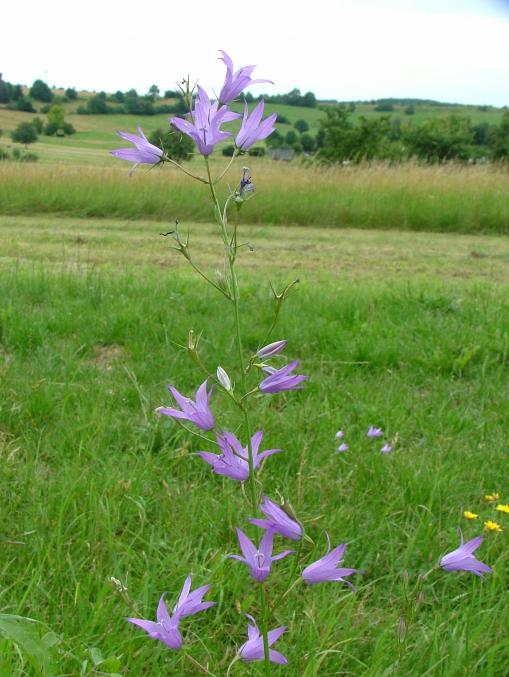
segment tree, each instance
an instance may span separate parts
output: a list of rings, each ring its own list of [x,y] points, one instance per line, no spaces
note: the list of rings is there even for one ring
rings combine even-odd
[[[409,104],[405,109],[405,111],[404,111],[406,115],[414,115],[415,113],[415,107],[413,104]]]
[[[78,98],[78,94],[75,88],[71,87],[70,87],[65,90],[65,96],[70,100],[75,100]]]
[[[324,108],[325,118],[320,120],[321,130],[317,138],[320,149],[318,157],[328,162],[359,161],[376,157],[380,154],[390,130],[389,117],[383,116],[369,120],[362,116],[357,124],[353,124],[346,106],[339,105]]]
[[[307,132],[302,135],[300,140],[303,150],[306,152],[313,152],[316,148],[316,142],[313,136]]]
[[[489,139],[489,144],[492,149],[493,158],[496,160],[509,161],[509,111],[507,111],[503,114],[501,124],[497,126],[491,131]]]
[[[65,121],[64,116],[64,112],[61,106],[57,105],[53,105],[50,109],[47,114],[47,120],[48,124],[55,125],[57,129],[62,129]]]
[[[301,133],[307,132],[309,129],[309,124],[303,119],[299,119],[293,124],[294,128],[298,130]]]
[[[307,92],[302,98],[301,105],[305,107],[308,107],[312,108],[316,107],[316,98],[313,92]]]
[[[148,95],[152,97],[153,101],[159,97],[160,91],[157,85],[153,84],[154,85],[151,85],[148,91]]]
[[[419,125],[411,125],[406,127],[403,136],[404,143],[408,148],[409,154],[433,162],[437,162],[455,159],[460,159],[464,160],[468,158],[468,146],[472,145],[474,140],[470,120],[454,115],[444,117],[429,119]]]
[[[32,103],[29,99],[25,97],[21,97],[16,101],[14,106],[15,110],[26,112],[35,112],[35,110]]]
[[[51,102],[53,98],[53,95],[50,89],[46,83],[39,79],[34,81],[34,82],[29,92],[31,97],[36,100],[43,102]]]
[[[123,92],[119,90],[117,90],[112,96],[111,98],[114,102],[119,103],[123,103],[125,99]]]
[[[176,131],[170,128],[166,130],[160,129],[156,129],[148,138],[150,143],[163,149],[166,154],[172,159],[178,161],[189,159],[193,154],[195,146],[191,138]]]
[[[26,149],[28,146],[28,144],[34,143],[38,137],[37,133],[32,123],[26,122],[21,122],[11,134],[11,139],[15,142],[24,144]]]
[[[289,131],[288,131],[285,137],[285,140],[287,144],[291,145],[295,144],[298,140],[298,136],[297,133],[292,130],[291,130]]]

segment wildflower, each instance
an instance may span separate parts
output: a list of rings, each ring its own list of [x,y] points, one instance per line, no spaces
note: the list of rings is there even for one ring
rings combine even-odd
[[[460,546],[455,550],[443,556],[440,562],[440,566],[447,571],[453,571],[462,570],[469,571],[482,578],[484,573],[491,573],[492,569],[487,565],[481,562],[474,557],[472,553],[481,545],[484,537],[478,536],[464,544],[462,533],[460,531],[461,541]]]
[[[463,516],[467,519],[471,520],[476,519],[478,518],[478,514],[476,514],[468,510],[463,512]]]
[[[250,615],[246,614],[253,625],[248,624],[248,641],[243,644],[239,649],[238,654],[242,660],[247,661],[264,660],[264,650],[263,639],[260,635],[260,631],[254,618]],[[268,632],[268,643],[269,647],[276,642],[287,629],[284,625]],[[269,658],[271,662],[277,663],[283,665],[288,663],[286,657],[276,650],[269,649]]]
[[[287,340],[279,340],[265,346],[257,351],[256,356],[262,359],[266,359],[270,358],[284,350],[287,344]]]
[[[237,98],[242,91],[247,87],[254,84],[269,83],[274,84],[272,81],[265,79],[252,80],[251,75],[256,66],[252,65],[242,67],[233,73],[233,63],[231,58],[224,50],[219,50],[222,54],[221,60],[223,61],[227,69],[224,83],[219,94],[219,101],[223,104],[228,103]]]
[[[277,117],[276,112],[270,115],[262,121],[261,119],[263,114],[265,102],[262,98],[249,115],[247,102],[244,105],[244,111],[241,126],[234,143],[240,150],[248,150],[253,144],[266,138],[275,130],[274,124]]]
[[[182,644],[182,637],[178,627],[182,617],[193,615],[214,605],[214,602],[202,602],[202,597],[209,589],[210,585],[202,586],[190,594],[189,593],[191,586],[191,577],[187,576],[179,599],[173,610],[173,615],[170,616],[164,600],[164,593],[160,598],[156,614],[157,622],[140,619],[132,618],[125,619],[129,622],[142,628],[151,637],[163,642],[172,649],[176,650],[180,648]]]
[[[249,464],[248,460],[249,456],[248,448],[243,446],[236,436],[230,432],[221,432],[216,435],[217,441],[222,453],[218,455],[210,452],[199,452],[198,455],[207,463],[212,466],[213,470],[216,474],[227,476],[238,481],[246,481],[249,477]],[[263,435],[263,431],[259,431],[251,437],[251,445],[253,460],[253,467],[256,471],[263,459],[269,456],[282,451],[281,449],[273,449],[265,450],[259,453],[260,446]]]
[[[265,529],[271,529],[283,536],[291,540],[299,540],[302,536],[302,530],[301,525],[290,517],[283,508],[264,496],[263,498],[265,502],[259,505],[260,510],[267,516],[268,520],[252,518],[248,521],[255,525]]]
[[[342,439],[344,436],[344,432],[342,430],[338,430],[335,435],[336,438],[338,439]]]
[[[180,394],[172,385],[167,385],[168,389],[181,409],[162,407],[157,407],[156,412],[174,418],[188,420],[193,423],[199,428],[205,431],[211,430],[215,423],[213,415],[209,407],[209,399],[212,391],[207,392],[207,378],[199,387],[195,394],[195,401]]]
[[[367,437],[370,438],[377,438],[382,436],[383,432],[381,428],[377,428],[373,426],[370,426],[367,433]]]
[[[220,366],[218,366],[216,372],[217,378],[220,384],[228,391],[232,390],[231,381],[228,375],[224,369]]]
[[[126,132],[118,131],[117,133],[121,138],[134,144],[134,148],[125,148],[109,151],[113,156],[125,160],[130,161],[135,163],[131,169],[130,174],[134,171],[138,164],[149,164],[154,165],[160,163],[163,157],[163,150],[149,142],[143,132],[140,126],[137,127],[140,136]]]
[[[195,102],[195,107],[190,117],[193,122],[177,117],[170,118],[170,123],[180,131],[191,137],[194,140],[199,151],[202,155],[207,156],[211,154],[216,144],[230,137],[231,133],[220,130],[220,125],[238,118],[241,115],[229,111],[227,107],[219,105],[218,101],[211,103],[209,96],[203,88],[198,85],[198,95]]]
[[[348,450],[348,446],[347,444],[343,442],[337,449],[338,452],[345,452]]]
[[[262,381],[259,386],[260,391],[264,393],[268,393],[272,394],[287,390],[292,390],[297,388],[301,382],[307,379],[309,377],[302,375],[292,375],[291,372],[299,365],[299,360],[295,360],[282,368],[277,370],[270,367],[264,367],[263,370],[270,375]]]
[[[305,568],[302,574],[303,579],[307,584],[312,585],[322,582],[333,581],[340,581],[344,582],[355,591],[355,589],[352,583],[344,579],[345,576],[349,576],[356,573],[364,573],[360,570],[348,568],[340,568],[338,565],[342,562],[344,553],[346,549],[346,544],[341,544],[332,550],[330,548],[330,540],[328,534],[326,534],[327,542],[327,552],[325,556]]]
[[[281,559],[295,552],[292,550],[287,550],[275,556],[272,556],[274,533],[274,529],[268,529],[261,538],[258,550],[255,547],[253,543],[238,527],[236,530],[242,552],[244,556],[234,555],[228,555],[229,558],[244,562],[249,567],[251,576],[259,582],[263,582],[268,576],[270,572],[271,563]]]
[[[484,496],[485,500],[489,502],[494,502],[500,499],[500,495],[497,493],[493,493],[493,494]]]
[[[488,520],[484,522],[484,526],[486,530],[491,531],[498,532],[502,532],[503,530],[501,526],[497,523],[491,520]]]
[[[508,513],[509,513],[509,505],[505,504],[499,504],[496,506],[496,510],[501,512]]]
[[[386,454],[392,452],[393,448],[390,444],[386,443],[385,443],[383,447],[380,449],[381,453]]]

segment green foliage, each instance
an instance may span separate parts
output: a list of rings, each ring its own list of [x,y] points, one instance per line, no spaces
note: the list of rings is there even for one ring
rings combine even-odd
[[[38,117],[34,117],[32,120],[32,124],[37,134],[42,134],[44,125],[42,119]]]
[[[298,132],[302,134],[303,133],[309,131],[309,125],[306,120],[302,119],[300,119],[295,122],[293,126]]]
[[[298,88],[294,88],[288,94],[274,95],[264,95],[263,97],[266,102],[283,104],[293,106],[300,106],[306,108],[314,108],[317,104],[316,98],[313,92],[307,92],[303,96]]]
[[[148,94],[153,100],[159,98],[160,92],[160,88],[156,85],[154,84],[149,87]]]
[[[0,614],[0,635],[16,646],[22,655],[26,657],[30,665],[35,669],[36,673],[46,677],[51,677],[57,673],[57,661],[55,648],[59,638],[52,632],[41,634],[41,625],[30,618],[7,614]]]
[[[374,106],[374,110],[378,112],[390,112],[394,111],[394,105],[389,101],[384,101],[382,100]]]
[[[405,111],[404,111],[406,115],[414,115],[415,113],[415,107],[413,104],[409,104],[405,109]]]
[[[14,142],[21,143],[26,147],[30,144],[35,142],[38,137],[36,130],[31,122],[21,122],[11,134],[11,137]]]
[[[101,92],[87,99],[85,106],[80,106],[76,109],[78,114],[99,114],[97,115],[107,114],[114,111],[107,105],[105,93]]]
[[[65,118],[64,111],[62,107],[58,105],[53,105],[50,109],[47,114],[47,122],[51,125],[55,125],[57,129],[62,129],[64,124]]]
[[[77,99],[78,98],[78,94],[75,88],[74,87],[70,87],[65,89],[65,96],[66,96],[68,100],[73,101]]]
[[[509,161],[509,111],[506,111],[503,116],[501,124],[490,131],[489,144],[491,148],[493,157],[495,160],[504,161]]]
[[[265,152],[265,147],[261,146],[254,146],[250,148],[249,147],[248,154],[249,156],[254,157],[262,157],[265,155],[266,151]]]
[[[290,129],[285,136],[285,142],[291,146],[296,143],[297,143],[299,139],[299,135],[294,131]]]
[[[316,148],[316,141],[314,137],[310,134],[306,132],[306,133],[302,134],[300,138],[300,142],[304,151],[307,152],[313,152]]]
[[[454,115],[430,119],[419,125],[410,125],[406,127],[403,136],[404,143],[408,148],[408,154],[431,162],[457,159],[464,160],[468,158],[469,146],[473,144],[474,139],[469,119]]]
[[[9,152],[1,147],[0,148],[0,161],[5,160],[7,160],[9,157]]]
[[[36,100],[42,102],[51,102],[53,98],[53,94],[51,90],[45,82],[39,79],[36,79],[33,84],[29,91],[31,97]]]
[[[16,99],[14,103],[9,105],[8,107],[14,110],[25,112],[30,112],[34,114],[35,110],[31,101],[29,98],[23,96],[17,99]]]
[[[323,135],[320,141],[322,145],[318,155],[319,159],[329,162],[359,161],[379,157],[384,143],[384,139],[390,134],[390,123],[388,118],[384,117],[369,119],[361,116],[358,123],[354,124],[350,118],[350,113],[344,105],[325,107],[325,118],[321,120],[321,127],[323,131]]]
[[[167,129],[158,129],[151,133],[148,138],[151,143],[163,149],[166,154],[172,159],[176,161],[180,161],[190,159],[195,149],[194,141],[186,135],[180,133],[172,128]]]

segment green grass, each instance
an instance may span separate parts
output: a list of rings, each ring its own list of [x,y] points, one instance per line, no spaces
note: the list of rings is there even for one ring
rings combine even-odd
[[[246,354],[254,350],[272,315],[268,277],[279,287],[297,275],[302,280],[287,302],[277,336],[289,338],[288,355],[300,358],[310,383],[300,392],[255,400],[253,424],[265,430],[266,443],[285,450],[268,461],[262,477],[265,492],[289,498],[316,544],[304,546],[309,561],[324,554],[324,528],[334,543],[349,541],[344,565],[364,569],[356,593],[333,583],[295,591],[275,612],[272,624],[290,626],[277,647],[289,657],[290,666],[274,675],[425,675],[506,677],[509,651],[504,619],[507,612],[509,518],[483,501],[483,495],[498,490],[506,503],[509,340],[507,242],[505,238],[248,226],[242,233],[257,250],[241,254],[242,314]],[[57,675],[78,675],[91,647],[120,658],[120,671],[131,675],[198,674],[185,658],[152,641],[122,619],[133,612],[111,588],[110,575],[125,581],[141,615],[151,619],[162,590],[172,603],[189,571],[197,584],[210,582],[217,607],[182,623],[190,654],[223,676],[236,648],[245,640],[246,612],[258,613],[256,597],[244,566],[224,558],[237,549],[233,529],[251,515],[238,484],[215,477],[194,453],[204,446],[172,423],[155,417],[153,408],[168,401],[165,384],[172,381],[188,394],[202,378],[183,350],[190,327],[199,335],[202,360],[212,372],[219,362],[237,383],[232,320],[227,303],[187,273],[184,265],[158,236],[159,223],[4,216],[0,221],[2,264],[0,275],[0,464],[2,611],[36,618],[59,635]],[[458,525],[469,539],[483,530],[481,521],[467,522],[461,517],[465,508],[480,513],[482,520],[498,515],[506,531],[487,535],[478,557],[495,568],[485,584],[470,574],[436,573],[428,579],[416,609],[405,588],[459,542]],[[201,263],[212,271],[222,263],[209,226],[193,225],[191,243]],[[0,675],[36,674],[5,640],[0,640]],[[371,423],[399,441],[392,455],[384,456],[364,436]],[[218,392],[212,402],[220,425],[235,430],[241,421]],[[277,562],[269,580],[271,595],[285,580],[291,561]],[[335,454],[334,434],[341,426],[351,449],[344,455]],[[236,666],[231,674],[262,674],[258,666]]]

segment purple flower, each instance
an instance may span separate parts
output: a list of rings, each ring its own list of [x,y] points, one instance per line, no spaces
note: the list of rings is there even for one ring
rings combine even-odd
[[[242,150],[246,150],[258,141],[262,140],[269,136],[275,129],[274,124],[277,117],[276,113],[269,115],[265,120],[261,121],[264,109],[264,102],[262,98],[249,115],[247,102],[245,104],[241,127],[235,141],[237,147]]]
[[[344,582],[355,591],[354,585],[343,578],[349,576],[356,573],[362,573],[361,569],[341,568],[338,565],[342,562],[344,553],[346,548],[346,544],[341,544],[332,550],[330,550],[330,541],[327,533],[327,552],[325,556],[305,568],[302,574],[303,579],[307,584],[312,585],[323,582],[332,581],[340,581]]]
[[[130,172],[132,173],[138,164],[148,164],[155,165],[162,161],[163,154],[163,150],[149,142],[143,132],[140,126],[137,127],[140,136],[126,132],[118,131],[117,133],[121,138],[134,144],[134,148],[126,148],[110,151],[113,156],[125,160],[130,161],[135,163]]]
[[[251,75],[256,66],[252,65],[242,67],[233,73],[233,64],[232,60],[226,52],[219,50],[222,54],[221,60],[223,61],[227,69],[224,83],[220,91],[219,100],[222,104],[226,104],[237,98],[242,91],[247,87],[253,84],[266,83],[274,84],[271,80],[263,79],[252,80]]]
[[[191,116],[191,121],[176,117],[170,118],[170,123],[180,131],[191,137],[195,142],[199,151],[202,155],[207,156],[211,154],[216,144],[230,137],[231,133],[220,130],[220,124],[240,118],[239,114],[229,111],[226,106],[219,106],[219,102],[211,103],[210,99],[205,90],[198,85],[198,96],[196,97],[195,106]]]
[[[263,639],[260,635],[260,631],[254,618],[250,615],[246,614],[253,625],[248,624],[248,641],[243,644],[239,649],[238,654],[242,660],[247,661],[264,660],[264,650]],[[268,643],[269,647],[278,640],[287,629],[284,625],[268,632]],[[271,662],[277,663],[283,665],[288,663],[286,657],[276,650],[269,649],[269,658]]]
[[[343,442],[337,449],[338,452],[345,452],[348,450],[348,446],[347,444]]]
[[[217,441],[222,453],[218,455],[210,452],[199,452],[198,455],[207,463],[212,466],[213,470],[216,474],[227,476],[238,481],[246,481],[249,477],[248,448],[243,446],[236,436],[230,432],[223,432],[216,435]],[[263,459],[269,456],[283,451],[279,449],[273,449],[265,450],[259,453],[259,449],[263,435],[263,431],[259,431],[251,437],[251,443],[253,458],[253,467],[256,471]]]
[[[277,370],[270,367],[264,367],[263,370],[270,375],[264,379],[259,386],[260,391],[264,393],[268,393],[272,394],[287,390],[292,390],[297,388],[301,382],[307,379],[309,377],[302,375],[292,375],[291,372],[298,366],[299,362],[297,359],[287,365]]]
[[[381,453],[386,454],[392,452],[393,448],[390,444],[386,443],[385,443],[381,449]]]
[[[367,437],[370,438],[377,438],[382,436],[383,432],[381,428],[377,428],[373,426],[370,426],[367,433]]]
[[[287,340],[279,340],[265,346],[257,351],[256,356],[262,359],[266,359],[270,358],[284,350],[287,344]]]
[[[483,540],[482,536],[476,537],[466,543],[464,541],[462,533],[460,531],[461,542],[459,547],[455,550],[443,556],[440,562],[440,566],[447,571],[453,571],[462,570],[469,571],[482,578],[484,573],[492,573],[492,568],[476,559],[472,553],[480,546]]]
[[[181,410],[173,408],[161,407],[156,408],[156,412],[173,418],[189,420],[201,429],[207,431],[213,428],[215,423],[213,415],[209,407],[209,399],[212,391],[207,392],[207,378],[200,386],[195,394],[195,401],[180,394],[172,385],[168,385],[168,388]]]
[[[291,540],[299,540],[302,536],[302,529],[300,524],[290,517],[281,507],[264,496],[263,498],[265,502],[259,505],[260,510],[267,516],[268,520],[254,518],[250,518],[250,522],[255,525],[265,529],[270,529]]]
[[[156,616],[157,622],[133,618],[126,618],[127,621],[140,627],[151,637],[163,642],[172,649],[176,650],[180,648],[182,644],[182,637],[178,627],[182,617],[193,615],[214,605],[214,602],[202,602],[203,595],[209,590],[210,586],[206,585],[199,588],[190,594],[189,593],[191,585],[191,577],[187,576],[179,599],[173,610],[173,616],[169,615],[168,610],[164,601],[164,593],[161,597],[157,609]]]
[[[263,582],[268,576],[270,572],[271,563],[281,559],[295,551],[287,550],[275,556],[272,556],[274,533],[272,529],[266,530],[261,539],[258,550],[255,547],[253,543],[238,527],[236,530],[242,552],[244,556],[234,555],[228,555],[228,557],[246,563],[250,570],[251,576],[259,582]]]
[[[338,439],[340,439],[344,437],[344,432],[342,430],[338,430],[335,436]]]

